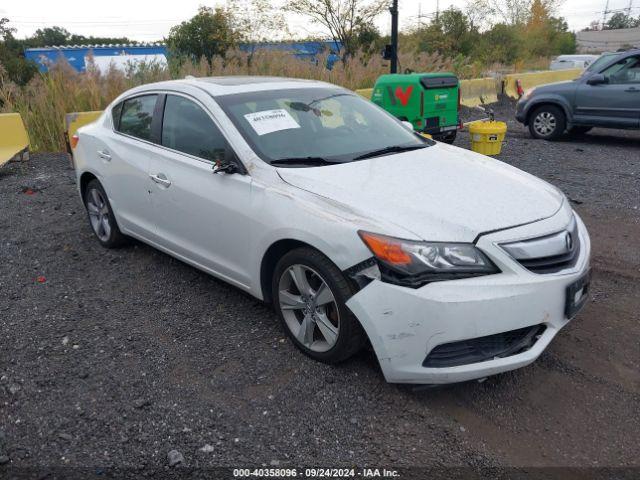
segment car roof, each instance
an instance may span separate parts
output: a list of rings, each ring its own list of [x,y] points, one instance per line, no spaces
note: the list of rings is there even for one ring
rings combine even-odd
[[[148,90],[167,89],[180,91],[185,85],[193,86],[205,91],[214,97],[233,94],[273,90],[304,88],[343,88],[329,83],[315,80],[267,76],[233,76],[199,77],[188,76],[183,79],[166,81],[144,85],[130,91],[136,93]]]

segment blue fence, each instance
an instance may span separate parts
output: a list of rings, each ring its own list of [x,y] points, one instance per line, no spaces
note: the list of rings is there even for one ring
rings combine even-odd
[[[137,56],[160,55],[168,56],[168,51],[166,46],[162,44],[146,44],[142,45],[94,45],[62,46],[38,48],[30,48],[25,50],[25,57],[35,62],[43,72],[47,71],[50,65],[55,64],[62,56],[76,71],[84,71],[86,67],[85,58],[91,53],[94,57],[107,56]],[[246,52],[258,49],[289,52],[299,58],[315,61],[318,55],[324,52],[328,53],[332,50],[339,53],[340,43],[332,41],[307,41],[303,42],[262,43],[256,45],[242,44],[238,47]]]

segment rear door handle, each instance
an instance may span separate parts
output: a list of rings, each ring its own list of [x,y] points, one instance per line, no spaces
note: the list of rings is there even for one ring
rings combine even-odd
[[[103,159],[103,160],[110,161],[112,157],[111,156],[108,151],[102,151],[98,150],[97,152],[99,157]]]
[[[630,88],[625,90],[625,92],[640,92],[640,89],[637,89],[633,87]]]
[[[171,185],[171,181],[164,174],[160,173],[161,174],[150,174],[149,176],[155,183],[168,187]]]

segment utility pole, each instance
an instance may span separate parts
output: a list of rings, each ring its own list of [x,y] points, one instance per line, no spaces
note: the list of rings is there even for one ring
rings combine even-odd
[[[390,9],[392,19],[391,30],[391,50],[390,69],[390,73],[394,74],[397,73],[398,67],[398,0],[392,0],[392,5]]]
[[[609,12],[609,0],[607,0],[605,5],[605,9],[603,13],[602,30],[604,30],[606,26],[607,20],[607,16]]]

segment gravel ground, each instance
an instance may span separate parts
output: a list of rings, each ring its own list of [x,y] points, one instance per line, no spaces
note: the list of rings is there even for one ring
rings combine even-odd
[[[168,471],[168,453],[176,449],[184,458],[182,466],[198,468],[221,466],[461,466],[480,471],[486,468],[558,466],[640,466],[640,269],[640,133],[598,130],[590,134],[553,143],[532,140],[520,125],[512,121],[513,104],[495,104],[497,118],[509,121],[507,143],[498,158],[548,180],[567,192],[592,234],[594,277],[592,300],[533,366],[487,379],[433,390],[385,384],[374,356],[367,351],[342,366],[332,367],[309,361],[285,339],[272,310],[243,293],[141,243],[118,250],[106,251],[94,240],[74,186],[73,173],[64,154],[34,155],[29,163],[11,163],[0,172],[0,470],[24,467],[99,467],[143,474]],[[456,143],[466,147],[469,135],[462,131]],[[476,111],[465,110],[465,119],[483,116]]]

